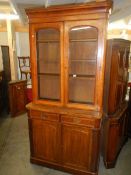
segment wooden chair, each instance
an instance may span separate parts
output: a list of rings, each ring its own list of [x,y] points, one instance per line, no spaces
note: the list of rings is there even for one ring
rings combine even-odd
[[[31,79],[30,62],[30,57],[18,57],[19,67],[21,76],[21,80],[26,79],[28,81],[30,79]]]

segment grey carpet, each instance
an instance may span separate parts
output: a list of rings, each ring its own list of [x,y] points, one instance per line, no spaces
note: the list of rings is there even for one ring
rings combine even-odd
[[[28,131],[27,116],[26,114],[13,118],[8,117],[6,118],[0,118],[0,175],[69,175],[69,174],[44,167],[36,165],[30,163],[30,158],[29,143]],[[115,168],[111,169],[105,169],[102,159],[100,162],[99,173],[99,175],[131,175],[131,141],[130,138],[123,148],[120,154]]]

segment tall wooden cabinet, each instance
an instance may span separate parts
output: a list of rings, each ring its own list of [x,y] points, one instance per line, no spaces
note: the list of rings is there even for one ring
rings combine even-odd
[[[112,3],[111,1],[105,1],[103,2],[93,2],[85,4],[48,7],[49,8],[30,9],[26,11],[29,19],[30,40],[31,54],[31,63],[33,99],[32,103],[27,105],[28,111],[30,141],[31,153],[31,162],[37,163],[73,173],[74,174],[97,174],[99,162],[100,135],[103,107],[103,94],[106,40],[106,32],[108,13]]]
[[[110,168],[115,166],[115,164],[118,154],[120,150],[127,138],[127,116],[127,103],[125,100],[126,95],[127,91],[128,73],[128,66],[130,47],[130,41],[129,41],[122,39],[112,39],[107,41],[106,63],[105,76],[104,100],[104,114],[103,127],[104,131],[103,138],[103,148],[102,146],[104,162],[107,168]]]

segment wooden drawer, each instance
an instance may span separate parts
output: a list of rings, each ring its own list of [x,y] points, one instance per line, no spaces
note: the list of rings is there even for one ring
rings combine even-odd
[[[41,118],[41,114],[42,112],[41,111],[31,110],[30,113],[30,117],[33,118]]]
[[[61,118],[61,122],[64,123],[75,124],[80,125],[84,125],[92,128],[97,127],[97,128],[100,127],[100,120],[99,119],[91,118],[87,118],[87,116],[83,116],[73,115],[74,116],[70,115],[62,115]]]
[[[55,121],[59,121],[59,114],[44,112],[43,112],[35,110],[31,110],[30,113],[30,117],[33,118],[37,118],[45,120]]]

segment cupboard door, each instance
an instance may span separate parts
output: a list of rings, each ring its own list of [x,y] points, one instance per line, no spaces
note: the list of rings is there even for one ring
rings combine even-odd
[[[34,99],[38,102],[52,104],[61,104],[59,103],[63,101],[63,86],[62,88],[63,80],[62,76],[63,67],[62,56],[63,50],[62,52],[63,42],[63,27],[62,23],[52,23],[48,24],[40,24],[36,26],[34,26],[33,30],[34,38],[32,39],[35,44],[36,47],[34,48],[36,52],[35,53],[34,59],[36,59],[37,65],[33,63],[32,64],[33,84],[36,87],[33,90]],[[37,82],[37,87],[36,85]]]
[[[32,121],[31,119],[32,136],[32,148],[33,146],[32,152],[32,156],[49,161],[57,162],[59,158],[58,153],[58,148],[59,144],[58,137],[59,126],[58,126],[57,122],[46,121],[34,119]]]
[[[89,170],[90,169],[91,153],[91,137],[92,135],[91,130],[85,127],[82,127],[74,125],[63,124],[62,127],[62,156],[63,164],[68,167],[73,167],[77,169]]]

